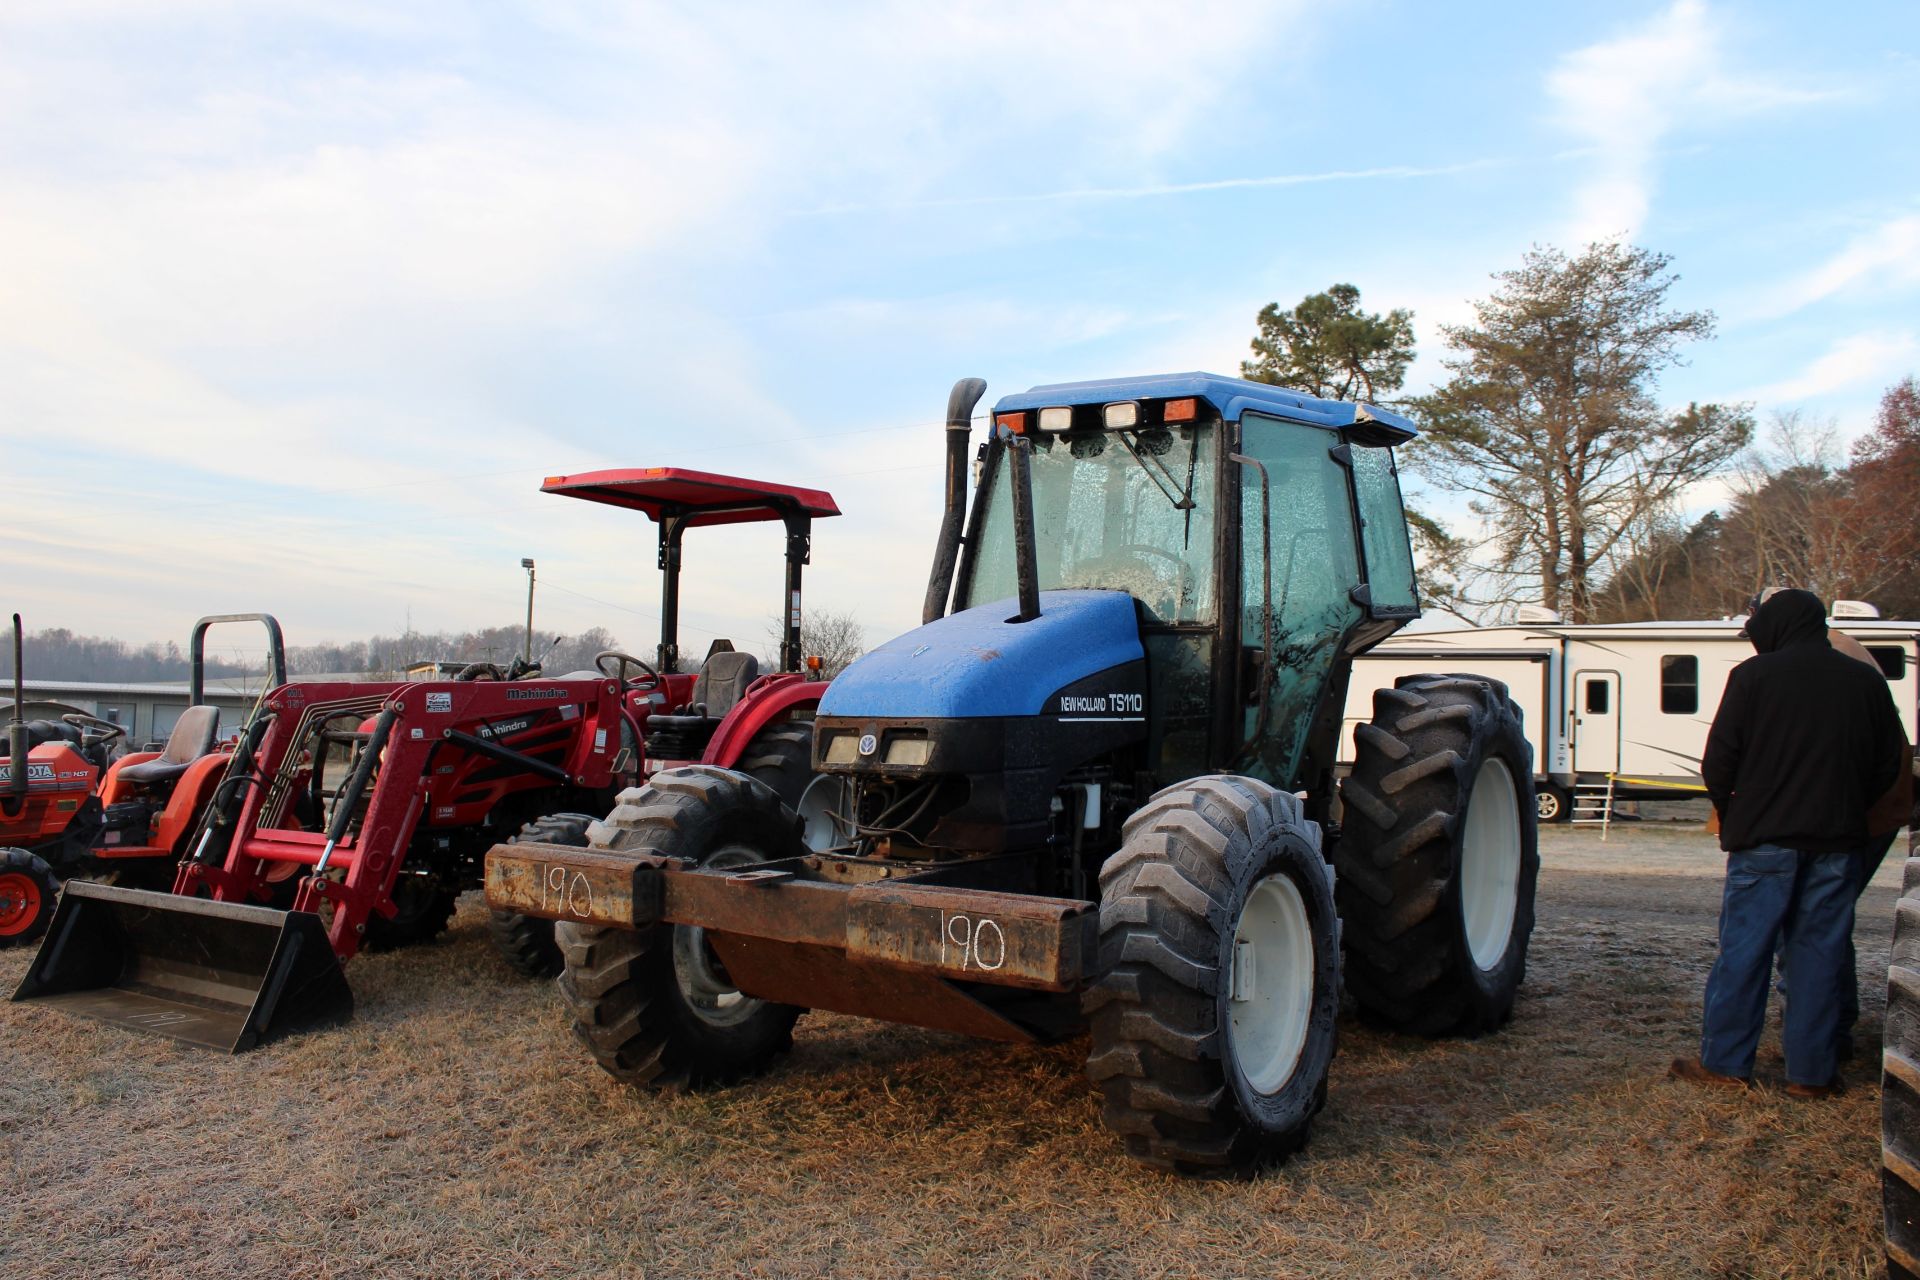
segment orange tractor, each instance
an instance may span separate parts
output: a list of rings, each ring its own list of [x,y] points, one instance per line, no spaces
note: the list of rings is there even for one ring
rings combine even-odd
[[[615,650],[597,655],[597,670],[548,679],[520,663],[505,671],[476,663],[451,682],[282,683],[264,694],[256,715],[222,765],[167,892],[70,882],[41,949],[13,999],[45,1001],[81,1014],[235,1052],[281,1032],[343,1019],[353,1003],[340,967],[363,947],[429,939],[445,927],[459,893],[481,883],[485,850],[501,840],[584,847],[592,814],[608,813],[618,792],[664,766],[704,762],[753,774],[799,809],[812,775],[812,713],[826,685],[802,671],[799,636],[801,567],[809,560],[811,520],[840,513],[826,492],[658,467],[549,478],[543,491],[637,509],[659,522],[663,590],[661,639],[652,662]],[[690,527],[780,519],[787,530],[780,671],[761,675],[757,659],[717,640],[697,673],[681,670],[677,630],[682,537]],[[502,912],[492,917],[493,940],[510,962],[530,975],[560,968],[550,921]]]
[[[0,947],[19,945],[39,937],[52,917],[61,881],[82,875],[124,885],[166,886],[232,757],[232,743],[219,744],[219,710],[204,701],[206,632],[218,623],[262,622],[269,636],[269,686],[284,683],[284,646],[278,622],[263,613],[204,617],[195,624],[189,645],[192,667],[188,708],[171,731],[163,750],[110,756],[125,727],[74,708],[53,719],[26,720],[20,617],[13,617],[15,658],[14,705],[5,743],[0,746]]]

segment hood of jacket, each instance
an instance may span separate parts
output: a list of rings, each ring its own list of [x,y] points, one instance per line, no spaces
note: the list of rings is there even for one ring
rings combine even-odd
[[[1771,595],[1754,610],[1746,625],[1746,631],[1758,653],[1767,653],[1798,644],[1827,643],[1826,608],[1813,592],[1799,589],[1783,589]]]

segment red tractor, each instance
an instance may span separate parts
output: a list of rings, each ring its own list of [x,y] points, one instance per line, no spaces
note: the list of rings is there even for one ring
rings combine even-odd
[[[13,999],[41,999],[86,1015],[236,1052],[278,1033],[346,1018],[353,1002],[340,967],[361,948],[430,938],[445,926],[460,891],[480,885],[486,848],[509,839],[585,847],[592,814],[608,813],[618,792],[662,767],[705,762],[754,774],[801,810],[812,773],[812,713],[826,686],[802,670],[799,635],[801,568],[809,559],[811,520],[839,513],[826,492],[658,467],[548,478],[544,491],[639,509],[659,522],[663,630],[653,663],[617,650],[598,655],[597,670],[551,679],[477,663],[452,682],[285,683],[271,690],[225,764],[168,893],[78,882],[69,884],[43,946]],[[697,673],[681,670],[677,626],[682,537],[689,527],[779,519],[787,529],[781,670],[763,675],[755,658],[717,640]],[[534,974],[560,967],[550,921],[496,912],[494,941],[517,967]]]
[[[196,623],[189,644],[192,666],[188,708],[174,727],[162,751],[110,756],[125,727],[75,708],[54,719],[25,720],[20,617],[14,615],[15,667],[14,708],[6,742],[0,745],[0,917],[0,948],[37,939],[52,917],[61,880],[84,875],[126,885],[167,886],[231,754],[232,744],[219,743],[219,711],[203,699],[205,634],[215,624],[258,621],[269,636],[269,686],[284,683],[284,647],[278,622],[265,614],[207,616]],[[11,762],[25,758],[28,767],[15,771]]]

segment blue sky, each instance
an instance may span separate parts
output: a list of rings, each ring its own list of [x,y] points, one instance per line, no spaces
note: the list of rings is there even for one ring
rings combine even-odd
[[[1197,368],[1236,373],[1259,307],[1351,280],[1372,308],[1412,307],[1421,342],[1415,389],[1440,376],[1441,336],[1528,247],[1619,235],[1675,257],[1678,304],[1717,311],[1721,331],[1661,384],[1666,401],[1742,399],[1864,430],[1880,392],[1920,361],[1920,7],[1906,0],[1833,6],[1681,0],[1600,6],[1275,3],[421,5],[13,0],[0,15],[0,440],[7,482],[0,545],[7,605],[29,621],[142,640],[182,636],[199,613],[267,608],[298,642],[512,621],[523,605],[522,555],[540,561],[542,630],[606,626],[641,651],[655,635],[654,531],[641,517],[539,495],[542,475],[602,466],[681,465],[828,487],[848,514],[817,529],[810,603],[859,613],[875,642],[915,622],[938,508],[940,411],[956,376],[985,376],[991,396],[1044,381]],[[765,526],[690,538],[684,640],[762,638],[779,594],[779,538]]]

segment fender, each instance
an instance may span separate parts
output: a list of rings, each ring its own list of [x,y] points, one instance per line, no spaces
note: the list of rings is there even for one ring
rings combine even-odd
[[[753,682],[713,735],[699,763],[733,768],[752,739],[772,722],[785,718],[797,708],[817,706],[830,683],[809,679],[799,673],[779,673],[760,677]]]
[[[97,858],[114,860],[149,857],[176,857],[185,853],[184,843],[196,826],[206,803],[231,759],[231,750],[218,748],[212,752],[193,761],[175,783],[164,807],[154,815],[150,845],[124,845],[96,847],[90,851]]]
[[[158,759],[162,753],[157,751],[131,752],[113,761],[109,766],[100,786],[100,795],[103,805],[110,805],[126,800],[132,789],[131,785],[121,783],[119,776],[123,767]]]

